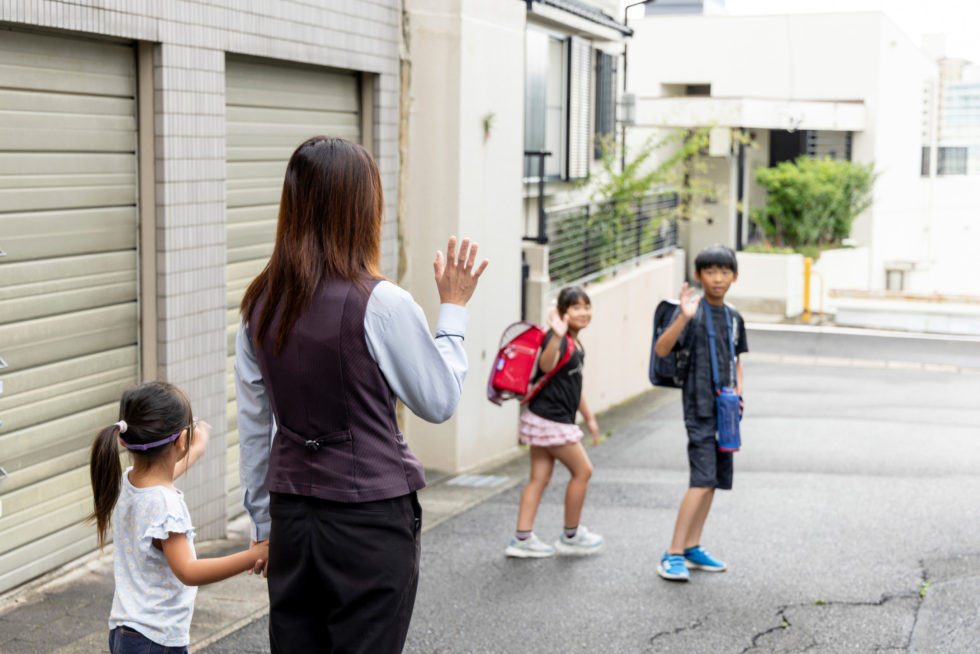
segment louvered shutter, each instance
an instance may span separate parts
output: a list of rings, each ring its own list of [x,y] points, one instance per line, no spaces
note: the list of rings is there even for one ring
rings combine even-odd
[[[7,255],[0,257],[0,356],[7,366],[0,370],[0,463],[10,476],[0,480],[0,593],[96,548],[95,529],[81,521],[92,509],[88,464],[91,442],[100,428],[117,420],[119,399],[124,389],[138,382],[136,84],[135,53],[129,46],[0,29],[0,249]]]
[[[587,40],[572,36],[570,40],[569,56],[568,103],[568,141],[567,179],[580,179],[588,176],[591,147],[590,128],[590,107],[592,64],[591,43]]]
[[[814,158],[821,159],[825,157],[840,160],[851,160],[851,132],[818,130],[806,131],[806,154]]]
[[[338,136],[357,142],[361,140],[358,76],[354,73],[261,60],[229,57],[226,64],[227,186],[227,395],[228,399],[227,502],[229,517],[243,512],[238,466],[239,461],[237,419],[233,373],[235,336],[240,319],[239,306],[246,288],[265,266],[272,252],[278,215],[278,208],[286,165],[294,149],[307,138],[317,135]]]

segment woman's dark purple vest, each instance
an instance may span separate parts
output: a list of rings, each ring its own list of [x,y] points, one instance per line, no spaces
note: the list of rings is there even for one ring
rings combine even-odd
[[[396,398],[367,348],[364,326],[365,309],[371,292],[379,280],[348,281],[328,279],[317,288],[311,307],[298,318],[278,355],[273,354],[282,304],[255,353],[269,395],[278,428],[272,443],[266,487],[269,491],[302,495],[342,502],[361,502],[399,497],[425,486],[423,467],[410,450],[398,428],[395,412]],[[249,325],[255,325],[267,297],[263,294],[249,318]]]

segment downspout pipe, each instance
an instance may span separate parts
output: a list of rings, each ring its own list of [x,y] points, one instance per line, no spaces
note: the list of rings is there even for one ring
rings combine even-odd
[[[736,251],[741,251],[743,247],[744,198],[745,170],[745,145],[741,138],[738,147],[737,172],[736,218]]]

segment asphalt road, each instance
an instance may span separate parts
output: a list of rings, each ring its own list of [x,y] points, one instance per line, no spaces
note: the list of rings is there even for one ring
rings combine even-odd
[[[719,492],[704,532],[703,546],[727,562],[730,570],[717,574],[693,571],[689,584],[668,583],[656,576],[656,565],[671,536],[677,505],[687,485],[687,464],[679,401],[675,401],[616,432],[608,442],[589,452],[596,466],[582,522],[606,536],[606,550],[592,557],[513,561],[502,556],[515,522],[519,485],[424,533],[421,582],[406,653],[638,652],[724,653],[729,652],[980,652],[980,366],[980,342],[753,329],[745,365],[747,406],[733,492]],[[536,531],[543,539],[555,539],[562,524],[562,495],[567,474],[557,469],[538,515]],[[266,621],[261,619],[202,651],[213,653],[267,652]]]

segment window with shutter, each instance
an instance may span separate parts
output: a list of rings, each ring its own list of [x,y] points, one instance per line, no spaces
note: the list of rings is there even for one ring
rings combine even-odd
[[[615,98],[617,63],[617,57],[597,50],[596,65],[596,97],[594,158],[599,159],[602,155],[602,146],[604,142],[614,137],[615,123]]]
[[[568,151],[566,179],[580,179],[588,177],[590,141],[590,107],[592,59],[590,41],[577,37],[571,37],[569,45],[568,114]]]
[[[555,179],[567,177],[568,145],[568,64],[569,39],[530,26],[526,33],[526,51],[525,56],[526,76],[525,99],[525,152],[544,151],[552,153],[545,159],[544,174],[546,178]],[[536,178],[539,174],[539,160],[535,157],[526,157],[525,162],[525,178]]]
[[[525,152],[545,151],[551,153],[545,160],[544,173],[545,178],[568,180],[581,179],[588,176],[592,138],[592,113],[591,108],[593,67],[591,42],[584,38],[562,36],[530,25],[526,30],[525,145]],[[525,160],[525,178],[532,179],[539,176],[539,159],[529,155]]]

